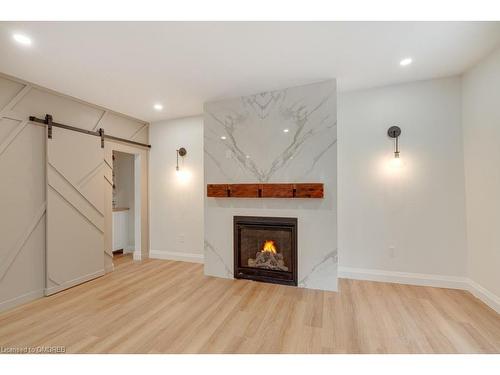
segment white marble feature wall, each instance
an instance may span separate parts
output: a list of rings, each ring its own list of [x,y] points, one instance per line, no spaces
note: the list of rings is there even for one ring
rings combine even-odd
[[[246,183],[267,182],[271,183],[322,182],[325,186],[325,198],[318,199],[205,198],[205,274],[233,279],[233,216],[263,216],[296,217],[298,221],[298,278],[300,287],[327,290],[337,290],[337,136],[336,80],[329,80],[318,83],[205,104],[204,113],[204,161],[205,183]]]

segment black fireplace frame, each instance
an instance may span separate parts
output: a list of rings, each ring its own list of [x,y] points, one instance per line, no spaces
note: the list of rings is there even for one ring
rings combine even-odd
[[[234,278],[239,279],[246,279],[271,283],[281,284],[294,286],[298,286],[298,262],[297,243],[298,223],[297,218],[281,217],[267,217],[245,216],[233,216],[233,238],[234,244],[233,248],[234,270]],[[277,229],[281,228],[291,230],[292,234],[291,264],[292,268],[292,272],[288,272],[282,271],[240,266],[241,262],[239,247],[241,242],[240,231],[241,227],[271,228],[275,227]]]

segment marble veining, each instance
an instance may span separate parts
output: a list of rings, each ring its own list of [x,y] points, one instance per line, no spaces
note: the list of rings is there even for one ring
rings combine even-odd
[[[327,290],[337,290],[337,269],[336,252],[337,242],[336,192],[337,188],[337,131],[336,86],[335,79],[322,82],[209,103],[204,105],[204,155],[205,183],[262,183],[323,182],[325,187],[325,199],[292,201],[285,199],[256,199],[242,200],[205,198],[205,272],[210,275],[233,278],[233,233],[232,220],[235,215],[294,217],[298,219],[299,286]]]
[[[286,90],[281,91],[264,92],[256,95],[252,95],[245,97],[241,98],[243,105],[253,109],[259,118],[262,119],[267,118],[269,114],[271,109],[283,99],[286,95]]]
[[[336,249],[326,254],[326,256],[322,259],[312,267],[312,268],[303,278],[299,280],[299,286],[302,286],[307,287],[307,282],[316,271],[327,262],[331,259],[331,261],[335,267],[338,263],[338,259],[337,255],[338,253],[337,249]]]
[[[301,177],[303,178],[301,179],[305,179],[307,175],[313,171],[317,163],[328,150],[337,144],[337,139],[334,139],[323,149],[318,152],[313,158],[312,162],[310,166],[304,173]]]
[[[210,244],[206,239],[204,243],[205,252],[209,252],[215,256],[220,262],[220,264],[222,264],[224,268],[226,273],[225,277],[231,278],[233,274],[233,269],[226,265],[226,264],[223,257],[220,254],[215,248],[215,247]]]
[[[331,114],[327,113],[317,122],[310,121],[315,113],[324,107],[335,96],[335,92],[329,92],[318,100],[310,104],[305,104],[303,100],[295,100],[291,103],[287,103],[287,89],[282,92],[270,92],[241,98],[240,112],[230,111],[221,111],[217,113],[207,109],[206,112],[220,128],[206,127],[206,139],[217,143],[219,148],[225,148],[230,151],[228,155],[259,182],[269,182],[275,174],[295,157],[308,143],[313,137],[326,137],[330,141],[317,151],[317,155],[311,160],[309,170],[314,168],[318,160],[336,141],[336,133],[329,131],[336,126],[336,118],[331,118]],[[240,127],[245,126],[252,113],[262,120],[270,116],[270,109],[275,109],[284,121],[289,123],[289,127],[283,128],[288,130],[289,140],[271,162],[269,166],[265,165],[258,166],[250,156],[255,148],[265,144],[265,131],[262,132],[262,139],[256,144],[244,145],[244,139],[239,140],[237,134]],[[215,162],[223,174],[224,168],[219,162]],[[205,148],[205,153],[215,160],[214,156]],[[267,98],[261,103],[258,99],[262,97]],[[226,137],[219,141],[217,137]],[[278,145],[271,146],[279,149]]]

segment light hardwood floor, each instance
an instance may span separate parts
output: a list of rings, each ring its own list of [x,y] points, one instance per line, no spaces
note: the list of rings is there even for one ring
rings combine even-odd
[[[458,353],[500,353],[500,316],[467,292],[454,290],[360,281],[340,280],[340,293],[318,291],[239,280],[227,280],[204,276],[202,265],[175,261],[149,260],[134,263],[127,257],[117,258],[115,271],[100,278],[49,297],[40,299],[0,315],[0,347],[48,346],[65,346],[68,352],[115,353]]]

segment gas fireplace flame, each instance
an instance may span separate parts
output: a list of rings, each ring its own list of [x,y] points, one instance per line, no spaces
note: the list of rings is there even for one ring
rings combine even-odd
[[[261,251],[262,252],[269,252],[274,254],[278,253],[277,252],[274,240],[266,240]]]

